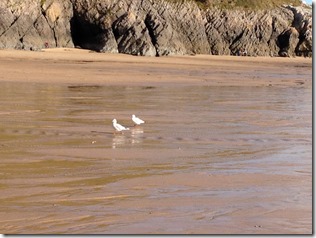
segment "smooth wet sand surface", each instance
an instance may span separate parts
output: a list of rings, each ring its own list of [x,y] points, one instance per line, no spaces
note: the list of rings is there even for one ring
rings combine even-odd
[[[60,49],[43,52],[0,51],[0,137],[1,177],[0,190],[0,232],[6,234],[250,234],[312,234],[312,68],[311,59],[222,57],[200,55],[192,56],[154,58],[92,53],[87,51],[71,49]],[[116,117],[120,123],[130,127],[130,131],[114,134],[111,121]],[[133,127],[131,119],[133,113],[146,121],[145,125]]]

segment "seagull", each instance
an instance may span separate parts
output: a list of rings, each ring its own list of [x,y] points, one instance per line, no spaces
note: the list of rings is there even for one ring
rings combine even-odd
[[[136,125],[141,125],[139,124],[146,123],[144,121],[137,117],[133,114],[132,116],[132,120],[135,124]]]
[[[116,119],[114,119],[112,120],[114,129],[119,132],[126,130],[129,130],[129,128],[127,128],[119,124],[118,124]]]

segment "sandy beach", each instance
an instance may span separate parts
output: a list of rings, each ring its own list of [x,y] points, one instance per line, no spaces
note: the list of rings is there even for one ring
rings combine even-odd
[[[312,70],[312,59],[299,57],[295,58],[249,57],[223,56],[200,55],[192,56],[146,57],[138,57],[129,55],[117,54],[105,54],[93,52],[87,50],[71,49],[47,49],[40,52],[0,50],[1,76],[0,81],[59,83],[97,83],[107,85],[128,85],[175,84],[199,84],[215,86],[237,86],[241,85],[254,86],[277,86],[281,85],[285,86],[306,84],[311,85],[312,81],[310,77],[302,77],[305,76],[311,76]],[[300,75],[302,79],[296,77],[296,75]]]
[[[0,50],[1,117],[0,122],[1,191],[0,232],[4,234],[221,234],[312,234],[312,58],[275,58],[198,55],[192,56],[144,57],[116,54],[104,54],[76,49],[47,49],[39,52]],[[126,134],[114,134],[110,122],[115,116],[123,124],[132,127]],[[147,121],[142,127],[133,127],[129,118],[134,112]]]

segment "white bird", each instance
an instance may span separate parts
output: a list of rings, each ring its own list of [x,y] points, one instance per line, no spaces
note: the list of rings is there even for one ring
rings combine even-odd
[[[112,120],[114,129],[119,132],[126,130],[129,130],[129,128],[127,128],[119,124],[118,124],[116,119],[114,119]]]
[[[146,123],[144,121],[137,117],[133,114],[132,117],[132,121],[137,125],[141,125],[139,124]]]

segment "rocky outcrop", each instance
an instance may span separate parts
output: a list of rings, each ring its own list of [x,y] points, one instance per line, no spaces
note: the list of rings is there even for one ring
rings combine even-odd
[[[294,19],[292,23],[292,25],[297,32],[296,35],[298,35],[299,40],[297,44],[289,44],[289,47],[294,47],[295,45],[295,54],[300,55],[304,55],[306,56],[312,53],[312,12],[305,9],[301,7],[295,7],[288,6],[289,7],[286,7],[292,11],[294,15]],[[297,41],[297,37],[296,36],[295,41]],[[288,51],[291,52],[293,51]]]
[[[312,55],[312,8],[286,6],[275,8],[271,10],[262,10],[258,11],[242,10],[202,9],[193,1],[147,0],[136,1],[128,0],[59,0],[41,1],[29,0],[25,1],[9,0],[0,4],[0,48],[37,49],[48,47],[70,47],[74,46],[101,52],[123,53],[136,55],[155,56],[193,54],[206,54],[229,55],[243,54],[253,56],[280,56]]]
[[[25,0],[23,1],[11,0],[0,2],[0,48],[11,48],[20,49],[35,50],[47,47],[73,47],[73,44],[70,32],[70,26],[69,22],[72,17],[72,6],[71,2],[60,0],[51,0],[43,1]]]

